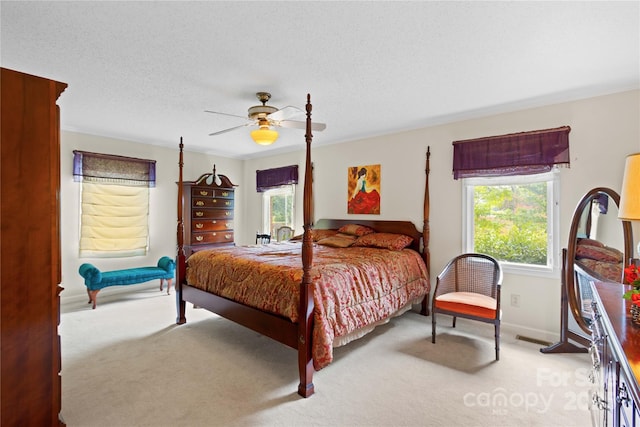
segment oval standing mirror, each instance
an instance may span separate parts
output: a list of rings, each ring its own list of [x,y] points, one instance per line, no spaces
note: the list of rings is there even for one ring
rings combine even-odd
[[[624,270],[633,254],[633,240],[630,222],[618,219],[619,194],[608,188],[595,188],[586,194],[579,203],[574,214],[569,235],[566,256],[565,278],[568,294],[569,307],[576,322],[584,333],[590,335],[589,320],[591,293],[589,281],[605,281],[623,283]]]
[[[623,282],[624,269],[633,255],[633,240],[631,222],[618,219],[619,195],[612,189],[601,187],[591,190],[583,196],[575,209],[569,233],[567,247],[563,251],[560,342],[539,350],[544,353],[586,352],[590,341],[591,281],[605,281],[614,284]],[[571,330],[568,313],[570,311],[577,330]],[[577,346],[571,341],[578,342],[582,347]]]

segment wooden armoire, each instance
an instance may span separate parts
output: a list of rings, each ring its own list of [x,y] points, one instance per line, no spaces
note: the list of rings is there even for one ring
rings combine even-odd
[[[60,243],[60,114],[57,99],[67,86],[63,83],[2,68],[0,78],[1,106],[1,139],[0,152],[1,200],[0,307],[0,398],[1,402],[0,426],[41,426],[64,425],[61,416],[61,354],[59,333],[61,277]]]

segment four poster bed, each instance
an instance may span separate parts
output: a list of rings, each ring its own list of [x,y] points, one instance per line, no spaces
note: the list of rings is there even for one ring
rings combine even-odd
[[[185,309],[188,302],[240,324],[297,350],[300,381],[297,392],[307,398],[314,393],[313,372],[329,364],[332,359],[332,348],[362,336],[379,324],[410,309],[413,304],[421,303],[421,314],[428,315],[429,281],[429,149],[426,157],[423,230],[419,231],[410,221],[323,219],[314,224],[312,212],[311,121],[311,101],[307,94],[306,115],[306,162],[304,182],[304,231],[300,240],[266,245],[225,247],[195,252],[187,259],[184,248],[183,198],[183,145],[181,140],[180,146],[178,196],[178,240],[176,293],[179,325],[186,322]]]

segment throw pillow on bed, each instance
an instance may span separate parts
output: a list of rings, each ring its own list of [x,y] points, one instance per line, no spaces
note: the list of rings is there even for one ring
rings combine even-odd
[[[370,234],[375,232],[375,230],[369,227],[357,224],[348,224],[339,228],[338,231],[340,233],[357,236],[358,237]]]
[[[410,236],[400,234],[388,233],[373,233],[358,238],[352,246],[367,247],[373,247],[394,250],[398,251],[403,249],[411,244],[413,240]]]
[[[328,246],[332,247],[341,248],[345,248],[351,246],[355,242],[357,238],[356,236],[342,233],[338,233],[333,236],[323,238],[317,242],[320,245]]]
[[[338,231],[335,229],[312,229],[312,241],[316,242],[327,237],[336,235]],[[290,239],[292,241],[303,241],[303,234],[299,235],[295,236]]]
[[[578,245],[576,249],[576,258],[580,259],[583,258],[592,259],[605,262],[616,263],[622,262],[624,256],[622,252],[615,248],[607,247],[606,246],[602,247],[586,245]]]

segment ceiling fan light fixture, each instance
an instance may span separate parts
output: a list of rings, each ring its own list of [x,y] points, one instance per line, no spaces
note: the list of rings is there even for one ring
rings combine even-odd
[[[262,127],[261,125],[260,129],[255,130],[250,133],[252,138],[254,142],[260,145],[269,145],[275,142],[279,135],[277,131],[269,129],[268,127]]]

